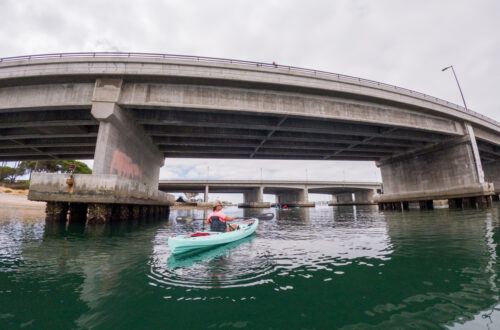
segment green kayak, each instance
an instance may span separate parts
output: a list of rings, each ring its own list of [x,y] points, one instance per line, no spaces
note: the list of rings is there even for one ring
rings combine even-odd
[[[240,222],[234,224],[238,224],[238,229],[228,232],[219,232],[205,231],[190,233],[183,235],[171,235],[168,240],[168,245],[174,255],[198,249],[203,249],[236,241],[248,236],[254,233],[258,226],[259,220],[257,219],[250,219]]]

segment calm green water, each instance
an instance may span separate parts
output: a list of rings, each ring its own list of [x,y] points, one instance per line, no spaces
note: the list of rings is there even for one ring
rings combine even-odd
[[[277,211],[275,219],[261,223],[256,234],[242,241],[186,258],[173,258],[167,245],[171,233],[191,231],[201,223],[180,224],[172,220],[177,214],[204,217],[203,211],[172,211],[169,221],[144,221],[140,223],[93,227],[47,224],[42,220],[20,219],[13,215],[0,221],[0,328],[75,328],[122,329],[145,328],[180,329],[196,328],[299,329],[321,329],[456,328],[473,329],[500,328],[498,243],[500,239],[499,203],[489,210],[447,210],[396,212],[379,212],[373,207],[331,207]],[[270,210],[245,210],[230,208],[224,211],[229,215],[249,215]]]

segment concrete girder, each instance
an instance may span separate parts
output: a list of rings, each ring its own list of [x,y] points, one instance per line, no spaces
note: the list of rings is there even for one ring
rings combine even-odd
[[[90,115],[90,109],[75,109],[73,110],[41,111],[36,111],[12,113],[0,113],[0,128],[26,127],[57,126],[73,126],[96,125],[99,123]]]
[[[21,140],[25,139],[56,138],[64,139],[69,138],[80,138],[97,137],[97,132],[79,133],[54,133],[50,134],[30,133],[26,133],[17,131],[15,132],[9,132],[6,134],[0,131],[0,140]]]
[[[63,154],[59,155],[37,154],[37,156],[31,155],[20,156],[16,154],[15,156],[7,156],[0,158],[4,161],[9,161],[30,160],[43,160],[66,159],[80,159],[84,160],[89,159],[89,160],[94,158],[94,153],[88,154],[81,154],[79,153],[75,154],[68,152]]]
[[[262,147],[257,154],[280,154],[285,155],[289,154],[314,155],[322,156],[328,153],[328,149],[327,151],[303,148],[305,149],[295,149],[282,148],[284,149]],[[191,147],[188,152],[185,147],[181,146],[170,146],[169,149],[165,148],[164,152],[176,153],[189,153],[189,152],[198,153],[217,153],[221,152],[220,147],[209,146]],[[372,156],[383,157],[391,154],[391,152],[386,150],[382,151],[371,150],[360,153],[356,151],[345,151],[345,153],[362,157],[364,155],[371,157]],[[253,153],[252,147],[225,147],[223,152],[242,154],[249,153]]]
[[[194,153],[169,153],[167,152],[163,154],[167,158],[190,158],[213,159],[248,159],[248,154],[233,154],[233,155],[225,153],[204,154]],[[321,156],[308,155],[307,157],[303,155],[286,155],[274,154],[270,155],[264,154],[257,154],[253,157],[256,159],[271,160],[306,160],[323,160],[323,157]],[[335,156],[334,156],[329,159],[332,160],[348,160],[371,161],[375,161],[379,158],[369,157]]]
[[[483,153],[485,153],[496,156],[496,157],[500,157],[500,147],[490,144],[482,143],[478,143],[478,147],[480,152]]]
[[[119,103],[125,107],[130,107],[146,109],[181,109],[185,108],[193,110],[214,111],[226,110],[238,113],[253,113],[280,116],[286,115],[327,120],[337,120],[379,125],[403,127],[450,134],[463,134],[462,128],[452,120],[423,113],[389,106],[377,105],[371,103],[338,98],[312,96],[303,94],[283,93],[265,90],[250,90],[226,87],[193,85],[155,84],[126,84]]]
[[[482,127],[474,126],[473,127],[474,133],[477,140],[489,144],[496,146],[500,146],[500,135],[496,132]]]
[[[29,147],[32,148],[59,147],[69,148],[80,147],[92,147],[93,150],[96,144],[95,140],[92,142],[56,142],[58,141],[51,142],[47,142],[29,143]],[[5,144],[1,142],[0,143],[0,149],[10,150],[11,149],[22,149],[27,147],[27,144],[20,145],[18,144]]]
[[[87,83],[55,84],[53,83],[36,85],[32,83],[27,84],[29,85],[8,87],[0,87],[0,113],[31,111],[51,110],[85,109],[90,110],[91,104],[91,100],[94,88],[94,83]]]
[[[311,132],[306,134],[302,133],[282,132],[276,132],[269,140],[282,141],[295,141],[318,142],[341,143],[351,144],[354,143],[361,143],[368,145],[376,144],[376,145],[399,146],[424,146],[426,142],[412,140],[409,138],[405,140],[398,140],[390,139],[386,137],[373,139],[369,141],[363,142],[364,138],[358,136],[322,134]]]
[[[367,125],[356,125],[348,123],[328,120],[313,120],[304,118],[300,118],[263,116],[252,116],[243,114],[231,113],[214,113],[187,111],[158,111],[154,111],[142,109],[134,112],[136,118],[139,123],[143,125],[154,126],[182,126],[215,128],[222,127],[230,127],[236,129],[249,129],[268,132],[272,134],[276,131],[310,133],[308,132],[322,133],[336,135],[349,135],[365,137],[389,137],[395,139],[402,139],[407,140],[410,135],[413,140],[426,141],[434,141],[443,139],[446,135],[428,132],[423,132],[416,130],[401,130],[396,131],[394,128],[386,132],[382,127]],[[270,137],[270,134],[265,134],[264,141]]]
[[[322,194],[333,195],[345,193],[353,193],[358,191],[373,190],[369,188],[359,188],[339,187],[335,187],[333,188],[309,188],[309,193]]]
[[[170,147],[182,146],[207,147],[212,147],[216,146],[223,147],[230,147],[255,148],[260,145],[260,141],[253,139],[245,140],[204,138],[182,137],[158,137],[153,139],[161,151],[168,151]],[[294,150],[297,149],[320,150],[333,151],[344,150],[350,146],[347,144],[324,143],[310,142],[276,141],[266,141],[266,143],[260,146],[266,149],[276,149],[285,148]],[[375,145],[368,146],[364,145],[358,145],[350,150],[361,151],[387,152],[389,149]],[[404,151],[409,148],[397,147],[391,147],[390,150],[393,152]]]
[[[258,130],[238,129],[223,127],[219,127],[209,128],[205,127],[177,126],[156,126],[146,125],[144,128],[145,132],[152,137],[155,141],[159,141],[163,137],[184,137],[189,138],[193,137],[219,139],[256,140],[262,140],[267,138],[267,132]],[[363,138],[355,136],[351,136],[328,134],[323,134],[312,132],[282,132],[278,131],[268,138],[268,141],[290,141],[320,143],[342,143],[349,144],[356,143],[370,145],[401,146],[405,147],[409,146],[413,146],[417,147],[426,145],[426,142],[411,140],[410,136],[405,140],[396,140],[385,137],[363,142]]]
[[[58,158],[64,158],[64,155],[70,155],[74,156],[79,155],[93,155],[94,149],[93,147],[82,150],[39,150],[41,151],[33,150],[18,150],[15,152],[0,152],[0,159],[16,157],[17,156],[22,159],[26,156],[46,156],[53,159]]]
[[[67,120],[55,121],[31,121],[12,123],[0,123],[0,129],[22,127],[26,128],[31,127],[37,128],[35,127],[55,127],[60,126],[64,127],[73,126],[83,126],[96,125],[96,122],[92,120],[76,120],[72,121],[65,119]]]

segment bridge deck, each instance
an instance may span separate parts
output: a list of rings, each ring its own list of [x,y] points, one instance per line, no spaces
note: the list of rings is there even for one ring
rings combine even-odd
[[[93,159],[99,124],[90,113],[95,80],[104,77],[124,77],[123,89],[118,104],[132,113],[136,121],[166,157],[201,158],[347,160],[362,160],[377,161],[451,139],[463,134],[460,120],[469,120],[475,125],[482,162],[497,162],[500,158],[500,125],[495,121],[452,104],[423,94],[368,80],[304,69],[230,60],[148,56],[128,57],[123,54],[71,54],[66,56],[26,57],[0,60],[0,160],[73,158]]]

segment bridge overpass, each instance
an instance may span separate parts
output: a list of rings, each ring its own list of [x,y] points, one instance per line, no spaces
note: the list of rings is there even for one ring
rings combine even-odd
[[[272,194],[276,196],[276,203],[286,204],[292,206],[314,206],[314,203],[308,201],[308,193],[328,194],[332,195],[332,203],[345,204],[372,204],[374,201],[374,195],[381,190],[381,184],[374,182],[311,181],[271,180],[160,180],[159,185],[160,190],[171,193],[176,192],[189,192],[204,193],[204,202],[208,203],[208,193],[243,193],[244,201],[238,206],[243,207],[269,207],[270,203],[264,202],[263,198],[263,194]]]
[[[411,201],[428,201],[434,199],[449,199],[451,206],[473,203],[487,204],[500,189],[500,124],[496,121],[448,102],[410,90],[373,81],[332,73],[278,65],[225,59],[157,54],[105,53],[75,53],[27,56],[0,59],[0,160],[94,158],[94,175],[115,176],[109,179],[116,187],[133,186],[134,200],[123,200],[123,191],[108,200],[119,200],[123,203],[170,203],[169,197],[157,193],[159,170],[165,159],[176,157],[258,159],[374,160],[381,169],[384,193],[377,199],[381,206],[392,206]],[[35,176],[32,181],[30,199],[47,198],[47,192],[61,191],[56,200],[69,200],[91,190],[100,191],[100,180],[91,180],[84,192],[76,182],[70,196],[64,179]]]

